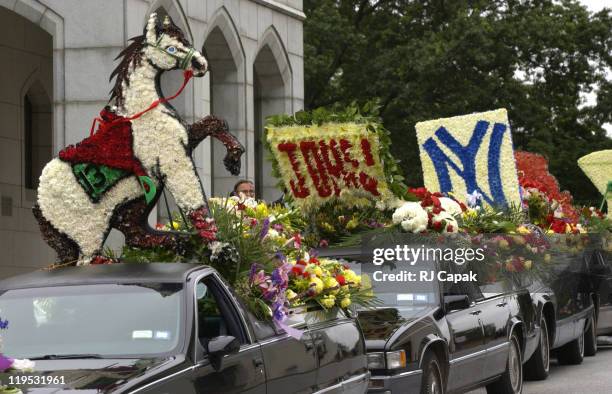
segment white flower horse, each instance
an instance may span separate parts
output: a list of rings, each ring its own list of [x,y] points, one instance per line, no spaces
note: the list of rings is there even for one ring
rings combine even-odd
[[[77,145],[65,149],[43,169],[38,190],[38,205],[33,208],[44,237],[56,251],[60,261],[87,264],[98,255],[111,228],[115,228],[123,232],[129,245],[147,247],[162,245],[177,248],[180,244],[180,238],[172,234],[154,231],[147,225],[147,217],[165,186],[172,193],[179,207],[202,223],[202,217],[207,215],[206,198],[191,156],[193,149],[207,136],[217,137],[226,146],[228,153],[224,161],[227,169],[235,175],[239,173],[241,156],[245,148],[228,132],[226,122],[210,116],[188,126],[162,96],[160,85],[160,75],[167,70],[184,69],[186,84],[191,75],[201,78],[207,70],[207,61],[185,38],[183,33],[169,18],[152,13],[143,35],[132,39],[130,45],[118,56],[123,58],[110,76],[116,78],[109,103],[115,105],[101,112],[103,120],[97,132]]]

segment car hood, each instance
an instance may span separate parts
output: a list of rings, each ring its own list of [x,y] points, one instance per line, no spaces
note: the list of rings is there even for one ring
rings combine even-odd
[[[13,385],[20,388],[24,394],[76,393],[100,393],[121,392],[121,388],[133,385],[135,380],[143,380],[154,374],[159,373],[179,364],[185,358],[170,357],[166,358],[118,359],[90,359],[36,360],[35,371],[17,374],[13,376],[32,376],[34,382],[44,379],[49,380],[53,377],[63,378],[63,384],[35,384]],[[1,373],[0,380],[6,385],[9,381],[9,373]]]
[[[386,342],[401,326],[406,328],[422,317],[434,311],[438,307],[428,306],[409,309],[402,308],[400,312],[399,308],[385,307],[359,311],[358,317],[364,336],[367,341],[382,341]]]

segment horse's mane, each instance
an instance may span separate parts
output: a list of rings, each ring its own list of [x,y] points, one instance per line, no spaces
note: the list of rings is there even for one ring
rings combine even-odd
[[[123,81],[129,86],[129,80],[128,76],[130,72],[130,65],[132,65],[132,69],[140,65],[143,55],[142,50],[145,44],[145,35],[130,38],[131,43],[124,49],[123,49],[115,59],[116,60],[123,57],[117,66],[110,75],[109,81],[116,77],[115,84],[110,93],[111,95],[109,101],[115,99],[115,104],[118,106],[122,106],[124,101],[123,92]]]
[[[116,77],[115,84],[110,93],[110,97],[109,102],[115,99],[115,103],[118,107],[122,106],[124,102],[123,91],[123,82],[129,87],[129,80],[128,75],[134,68],[139,66],[143,57],[143,49],[145,45],[146,37],[144,34],[139,36],[134,37],[129,40],[131,43],[119,53],[115,60],[122,58],[120,62],[110,75],[109,81]],[[184,34],[173,22],[164,26],[161,24],[156,25],[156,35],[165,34],[169,35],[176,39],[186,46],[191,46],[188,40],[185,39]]]

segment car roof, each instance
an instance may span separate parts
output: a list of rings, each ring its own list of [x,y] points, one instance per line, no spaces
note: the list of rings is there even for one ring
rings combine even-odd
[[[213,272],[212,268],[201,264],[181,263],[116,263],[112,264],[106,264],[64,267],[47,270],[39,270],[29,273],[15,276],[0,281],[0,290],[4,290],[69,285],[81,285],[111,283],[183,283],[191,272],[200,270]]]

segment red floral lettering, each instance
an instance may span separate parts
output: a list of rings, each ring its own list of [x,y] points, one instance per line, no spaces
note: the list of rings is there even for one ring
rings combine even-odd
[[[380,194],[378,190],[377,189],[377,185],[378,183],[376,179],[370,177],[366,174],[364,172],[360,172],[359,176],[359,180],[363,188],[368,191],[373,195],[375,196],[379,196]]]
[[[365,160],[365,164],[368,166],[372,166],[375,164],[371,151],[371,145],[368,139],[366,138],[362,138],[361,141],[361,145],[362,151],[364,155]]]
[[[332,191],[329,185],[329,180],[326,169],[318,152],[317,145],[314,141],[303,141],[299,143],[301,151],[306,163],[307,169],[313,181],[313,183],[320,197],[327,197],[331,195]],[[313,158],[316,166],[316,170],[312,162]]]
[[[284,143],[277,144],[278,151],[287,153],[290,162],[293,170],[298,182],[298,186],[297,187],[294,180],[290,180],[290,185],[293,195],[297,198],[303,198],[308,197],[310,193],[308,189],[305,185],[305,181],[304,177],[300,174],[299,164],[295,156],[295,152],[297,148],[297,144],[288,142]]]
[[[344,162],[352,164],[353,168],[358,168],[360,163],[356,160],[352,159],[350,155],[350,151],[349,151],[352,146],[352,145],[349,141],[345,139],[341,139],[340,142],[341,151],[342,151],[344,158]]]

